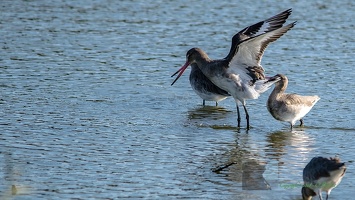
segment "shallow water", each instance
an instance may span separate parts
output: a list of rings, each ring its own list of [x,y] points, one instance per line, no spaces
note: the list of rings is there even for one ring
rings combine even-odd
[[[349,0],[329,3],[300,0],[289,2],[262,1],[252,4],[245,2],[188,1],[169,2],[157,1],[40,1],[2,1],[0,9],[1,17],[0,86],[1,90],[0,103],[0,199],[80,199],[155,198],[220,199],[300,199],[303,168],[313,156],[338,156],[349,165],[347,172],[340,185],[331,192],[331,199],[350,199],[355,194],[354,161],[355,106],[354,95],[354,46],[353,32],[354,2]],[[317,94],[322,98],[304,119],[306,127],[289,131],[288,124],[275,121],[266,110],[265,103],[270,90],[257,99],[248,101],[252,130],[236,129],[236,114],[234,102],[230,97],[215,107],[213,102],[207,102],[211,106],[202,107],[202,101],[192,90],[188,81],[188,70],[174,86],[169,86],[174,79],[170,77],[185,61],[185,54],[188,49],[195,46],[203,49],[213,58],[222,58],[228,53],[231,36],[246,26],[271,16],[287,8],[294,8],[289,22],[298,21],[295,27],[266,50],[262,62],[267,74],[285,73],[290,79],[288,91],[303,94]],[[11,194],[11,185],[16,185],[17,191]]]

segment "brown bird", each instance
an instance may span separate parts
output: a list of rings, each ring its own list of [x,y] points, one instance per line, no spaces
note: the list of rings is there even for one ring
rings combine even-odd
[[[317,96],[303,96],[296,94],[289,94],[285,93],[288,85],[288,78],[284,75],[278,74],[275,76],[268,79],[271,81],[276,81],[274,89],[270,95],[267,102],[267,108],[271,115],[276,119],[282,121],[289,122],[291,126],[291,130],[294,125],[296,121],[300,120],[300,126],[304,125],[303,124],[303,118],[312,108],[320,98]]]

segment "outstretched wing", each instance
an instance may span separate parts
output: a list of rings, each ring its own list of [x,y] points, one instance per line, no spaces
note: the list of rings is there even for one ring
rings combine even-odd
[[[292,11],[292,9],[288,9],[272,17],[247,27],[235,34],[232,39],[232,44],[229,53],[225,59],[230,60],[231,60],[233,56],[235,53],[236,47],[243,41],[250,38],[250,37],[254,37],[280,28],[285,23],[287,18],[288,18]]]
[[[296,22],[292,23],[272,31],[244,40],[237,46],[234,56],[229,61],[228,69],[228,73],[238,74],[242,80],[252,80],[253,82],[264,79],[264,70],[260,64],[263,54],[266,48],[270,43],[275,41],[283,35],[294,26]]]

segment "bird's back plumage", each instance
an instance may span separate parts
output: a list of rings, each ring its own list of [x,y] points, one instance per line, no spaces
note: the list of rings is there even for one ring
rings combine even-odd
[[[303,175],[304,185],[302,189],[303,199],[311,199],[309,194],[313,194],[312,196],[319,195],[321,198],[321,192],[326,190],[327,194],[327,199],[332,189],[334,189],[341,181],[346,172],[346,168],[345,163],[340,162],[340,158],[334,158],[314,157],[305,167],[303,171]]]

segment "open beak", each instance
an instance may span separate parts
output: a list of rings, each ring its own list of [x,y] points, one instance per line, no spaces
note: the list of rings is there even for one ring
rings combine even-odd
[[[178,72],[179,73],[175,80],[172,82],[171,86],[176,82],[187,68],[190,64],[189,60],[188,62],[187,60],[186,62],[179,70],[174,73],[171,77],[175,76]]]

